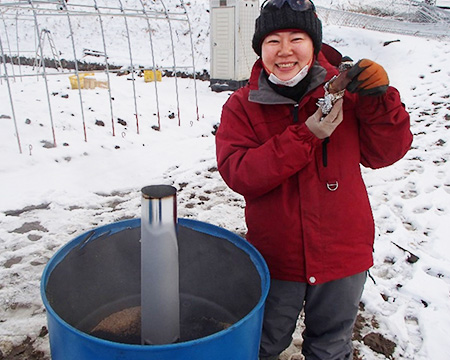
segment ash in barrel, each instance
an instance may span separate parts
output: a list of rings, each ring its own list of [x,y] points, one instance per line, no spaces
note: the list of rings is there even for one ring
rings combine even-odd
[[[116,312],[101,320],[89,333],[93,336],[106,340],[116,342],[136,345],[141,344],[141,308],[137,306]],[[205,337],[226,329],[233,324],[215,319],[214,317],[201,316],[199,317],[192,317],[181,323],[181,335],[180,342],[193,340]]]

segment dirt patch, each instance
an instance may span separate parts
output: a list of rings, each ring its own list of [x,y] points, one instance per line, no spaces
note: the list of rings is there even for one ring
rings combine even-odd
[[[28,212],[36,210],[47,210],[49,207],[50,203],[43,203],[43,204],[27,206],[22,209],[16,210],[11,210],[5,211],[5,215],[8,216],[19,216],[26,212]]]
[[[50,357],[45,356],[44,352],[34,349],[34,342],[36,341],[27,336],[25,340],[19,345],[12,348],[12,350],[7,354],[3,354],[0,350],[0,360],[19,360],[17,359],[26,360],[50,360]],[[39,337],[43,337],[48,334],[47,327],[42,327]]]
[[[363,340],[364,344],[368,346],[373,351],[383,355],[388,359],[392,358],[392,356],[395,350],[396,344],[390,340],[385,338],[382,334],[372,332],[364,336]]]
[[[22,261],[22,257],[14,257],[9,259],[4,263],[4,267],[6,268],[10,268],[14,265],[20,263]]]
[[[365,345],[375,352],[384,355],[388,359],[392,359],[395,351],[396,345],[394,342],[386,338],[381,334],[375,331],[379,328],[379,324],[374,316],[370,317],[366,317],[364,311],[364,305],[360,302],[360,312],[358,313],[353,332],[353,340],[361,343]],[[362,359],[357,348],[354,352],[353,360],[360,360]]]
[[[42,224],[38,221],[33,221],[35,222],[28,222],[24,223],[21,227],[15,229],[11,232],[22,234],[28,233],[29,232],[35,230],[35,231],[48,232],[48,229],[47,229],[41,225]]]

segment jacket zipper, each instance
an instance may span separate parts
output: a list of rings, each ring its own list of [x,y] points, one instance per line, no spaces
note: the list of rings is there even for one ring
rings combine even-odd
[[[330,139],[331,138],[327,137],[323,140],[322,145],[322,162],[324,167],[327,167],[328,161],[327,150],[327,146],[330,141]]]
[[[294,124],[297,123],[298,123],[299,117],[298,119],[299,109],[299,105],[298,103],[294,105],[293,114],[293,120]]]

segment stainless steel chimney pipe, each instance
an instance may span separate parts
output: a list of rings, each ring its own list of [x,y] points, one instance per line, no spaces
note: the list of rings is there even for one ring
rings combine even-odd
[[[142,188],[141,209],[141,330],[142,344],[168,344],[177,341],[180,336],[179,270],[178,246],[177,237],[177,210],[176,189],[168,185],[152,185]]]

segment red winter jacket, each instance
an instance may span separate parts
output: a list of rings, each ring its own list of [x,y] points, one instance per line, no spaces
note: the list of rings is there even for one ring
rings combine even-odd
[[[337,54],[334,49],[325,46],[311,69],[313,75],[309,90],[298,104],[274,92],[263,75],[260,59],[254,64],[249,85],[236,91],[224,105],[220,125],[216,135],[216,143],[218,167],[223,178],[230,188],[244,196],[246,203],[247,238],[261,253],[267,262],[273,279],[306,282],[317,284],[352,275],[369,269],[373,263],[372,255],[374,236],[374,223],[366,189],[360,171],[360,164],[372,168],[381,168],[392,164],[404,156],[410,147],[412,140],[408,115],[395,88],[389,87],[386,94],[380,97],[365,97],[346,92],[343,106],[345,118],[332,135],[327,146],[327,167],[323,162],[323,141],[315,137],[305,125],[306,119],[316,111],[318,99],[324,96],[323,84],[338,72],[336,67],[330,64],[326,57],[331,58]],[[298,122],[294,115],[298,110]]]

